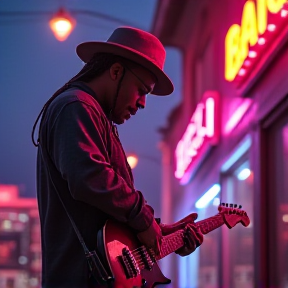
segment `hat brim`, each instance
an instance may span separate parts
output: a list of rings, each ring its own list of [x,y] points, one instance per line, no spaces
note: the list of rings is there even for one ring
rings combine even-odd
[[[92,58],[95,53],[109,53],[121,56],[137,63],[144,67],[155,75],[157,79],[157,81],[151,94],[159,96],[165,96],[170,94],[174,91],[174,87],[171,80],[169,78],[157,65],[153,63],[150,58],[140,52],[125,46],[119,44],[104,42],[90,41],[92,42],[85,42],[78,45],[76,49],[76,53],[81,60],[86,63]]]

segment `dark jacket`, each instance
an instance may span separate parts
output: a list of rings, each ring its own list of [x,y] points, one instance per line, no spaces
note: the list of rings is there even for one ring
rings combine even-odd
[[[78,82],[53,100],[41,122],[39,138],[40,144],[37,157],[37,193],[41,225],[42,249],[42,284],[45,288],[68,287],[89,287],[89,273],[83,249],[79,242],[74,230],[59,198],[58,191],[67,209],[77,226],[86,244],[90,250],[94,250],[96,245],[97,231],[102,228],[107,219],[113,218],[125,223],[136,231],[144,231],[151,225],[153,217],[153,210],[145,201],[141,193],[134,188],[132,173],[117,133],[116,127],[110,122],[97,101],[97,97],[88,86]]]

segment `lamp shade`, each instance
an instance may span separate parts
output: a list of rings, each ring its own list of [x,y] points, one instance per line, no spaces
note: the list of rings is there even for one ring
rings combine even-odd
[[[137,166],[138,162],[138,157],[136,155],[132,154],[131,154],[127,156],[127,161],[129,164],[131,168],[132,169],[133,169]]]
[[[76,23],[75,19],[71,17],[71,15],[62,8],[60,8],[57,13],[55,13],[49,22],[50,27],[54,34],[57,40],[61,41],[65,41],[68,37],[74,28],[76,24]]]

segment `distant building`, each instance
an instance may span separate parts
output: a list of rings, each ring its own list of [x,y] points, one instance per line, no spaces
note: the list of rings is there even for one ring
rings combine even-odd
[[[40,279],[41,271],[41,255],[40,224],[37,205],[37,200],[34,198],[19,198],[19,193],[18,186],[14,185],[0,185],[0,288],[29,288],[40,287],[41,283]]]

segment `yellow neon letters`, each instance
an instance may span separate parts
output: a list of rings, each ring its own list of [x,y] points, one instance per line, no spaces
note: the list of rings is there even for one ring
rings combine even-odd
[[[240,44],[241,34],[241,28],[238,24],[233,24],[229,29],[225,39],[225,79],[229,81],[232,81],[235,77],[241,66],[243,62],[240,58],[241,55],[238,52]]]
[[[281,9],[284,4],[287,0],[267,0],[267,6],[268,10],[272,13],[278,13]]]
[[[226,35],[225,40],[225,79],[228,81],[232,81],[234,80],[242,65],[248,55],[249,47],[253,46],[257,43],[259,36],[265,32],[267,28],[267,17],[268,11],[272,13],[278,13],[287,1],[288,0],[248,0],[245,4],[243,8],[241,23],[241,26],[234,24],[230,27]],[[257,10],[256,5],[255,1],[257,1]]]

